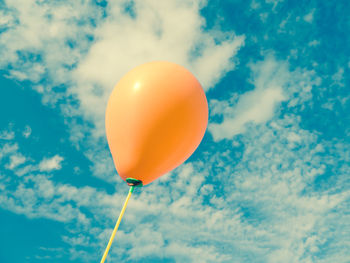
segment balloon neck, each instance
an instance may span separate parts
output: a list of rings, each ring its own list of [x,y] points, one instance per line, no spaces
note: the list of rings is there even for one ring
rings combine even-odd
[[[127,184],[132,187],[142,187],[143,185],[142,181],[140,180],[139,180],[132,178],[127,178],[126,181]]]

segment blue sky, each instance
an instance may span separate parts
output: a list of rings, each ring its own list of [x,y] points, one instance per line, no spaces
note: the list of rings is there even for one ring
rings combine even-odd
[[[114,169],[104,132],[104,112],[109,94],[121,76],[137,65],[154,60],[167,60],[183,65],[195,74],[206,91],[210,113],[208,129],[199,148],[183,165],[149,185],[134,192],[106,262],[234,262],[275,263],[350,262],[349,188],[350,138],[350,38],[349,1],[289,1],[285,0],[221,1],[41,1],[0,0],[0,109],[0,262],[99,262],[128,190]]]

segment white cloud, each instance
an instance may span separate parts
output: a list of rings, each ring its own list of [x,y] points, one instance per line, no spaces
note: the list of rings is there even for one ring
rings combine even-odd
[[[287,106],[291,110],[295,108],[301,109],[305,107],[304,103],[311,103],[312,93],[312,88],[321,85],[321,79],[316,75],[314,71],[309,71],[297,68],[292,71],[289,71],[287,62],[277,61],[272,55],[267,55],[264,60],[250,65],[253,76],[251,81],[255,88],[240,95],[235,92],[229,100],[219,101],[214,99],[210,100],[211,116],[222,116],[224,120],[220,123],[214,122],[209,123],[208,129],[212,134],[215,141],[233,138],[236,134],[241,134],[247,131],[247,127],[254,128],[258,125],[266,123],[275,117],[280,108],[282,102],[287,102]]]
[[[344,70],[343,68],[339,68],[336,73],[332,76],[333,84],[333,85],[337,85],[341,87],[344,87]]]
[[[1,207],[3,208],[19,214],[23,214],[30,218],[47,218],[62,222],[68,222],[74,219],[80,218],[83,223],[86,219],[80,211],[75,208],[73,208],[71,204],[64,203],[61,198],[52,198],[55,197],[60,197],[56,195],[57,187],[49,180],[45,176],[39,175],[30,175],[18,184],[16,190],[12,192],[7,190],[4,191],[0,198]],[[32,186],[28,185],[32,182]]]
[[[61,162],[63,161],[63,157],[59,156],[60,155],[56,155],[50,158],[44,158],[39,164],[39,170],[43,172],[49,172],[47,171],[57,170],[61,169]]]
[[[315,9],[312,9],[310,12],[303,17],[304,21],[309,22],[307,23],[312,23],[314,18]]]
[[[238,199],[243,207],[248,206],[259,219],[255,229],[258,233],[263,230],[271,234],[269,239],[270,245],[280,247],[268,253],[267,262],[304,262],[305,255],[317,255],[317,249],[321,249],[322,243],[315,242],[311,250],[305,239],[313,234],[321,240],[327,237],[332,231],[323,228],[322,225],[328,220],[333,221],[328,213],[333,209],[342,205],[350,194],[346,190],[341,193],[331,194],[327,191],[317,191],[310,189],[308,185],[313,185],[315,178],[327,172],[318,153],[324,148],[317,144],[317,136],[299,128],[296,116],[290,116],[282,120],[277,120],[266,126],[260,126],[255,129],[247,130],[244,137],[245,151],[242,161],[232,170],[228,170],[226,179],[227,191],[237,192],[232,194],[231,199],[226,196],[227,207]],[[300,143],[298,151],[294,151],[289,145],[297,141]],[[345,220],[343,213],[341,220]]]
[[[0,132],[0,139],[5,140],[10,140],[14,139],[15,135],[13,131],[8,130],[4,130]]]
[[[14,21],[13,22],[13,17],[9,15],[4,11],[6,10],[0,10],[0,28],[6,28],[13,25]]]
[[[22,133],[22,134],[25,138],[29,138],[30,134],[31,136],[32,131],[30,126],[28,125],[26,125]]]
[[[315,47],[320,45],[320,41],[316,40],[314,40],[310,42],[309,41],[308,46]]]
[[[59,2],[51,3],[47,3],[40,1],[29,0],[24,2],[19,0],[15,1],[6,1],[2,12],[8,17],[7,21],[17,21],[12,23],[6,21],[6,30],[2,32],[0,41],[1,67],[5,68],[10,65],[12,69],[9,73],[15,78],[37,82],[45,76],[50,78],[47,83],[62,84],[69,80],[68,70],[77,60],[83,51],[79,51],[70,47],[68,43],[72,43],[81,49],[85,49],[88,41],[86,35],[91,32],[92,28],[86,18],[94,20],[101,16],[100,11],[93,6],[86,3],[78,2],[69,2],[65,3]],[[45,85],[46,92],[50,97],[55,95],[50,93],[51,85]]]
[[[11,170],[18,166],[22,164],[26,161],[26,159],[23,155],[19,154],[14,154],[16,155],[11,155],[10,158],[10,162],[6,167],[6,168]]]
[[[6,144],[1,145],[0,152],[0,160],[12,153],[15,153],[18,149],[18,145],[15,143],[4,143]]]
[[[253,82],[255,89],[247,92],[240,96],[238,102],[232,106],[225,106],[225,109],[219,110],[214,109],[213,112],[225,112],[223,123],[213,123],[209,124],[209,130],[216,141],[226,138],[230,138],[245,131],[246,127],[246,124],[251,123],[259,124],[264,123],[273,117],[277,105],[282,101],[286,100],[286,97],[283,91],[283,88],[290,79],[290,74],[286,64],[282,62],[278,62],[272,57],[267,57],[264,61],[251,66],[254,75]],[[215,105],[220,106],[217,102]]]
[[[49,172],[53,170],[57,170],[61,169],[61,163],[64,158],[57,154],[50,158],[43,158],[39,164],[35,165],[33,164],[33,160],[30,158],[28,158],[18,151],[19,149],[18,144],[13,142],[14,136],[11,136],[10,141],[2,144],[0,144],[0,161],[5,163],[4,168],[11,170],[18,176],[22,176],[31,172],[39,171],[44,172]],[[8,132],[5,130],[0,133],[4,134]]]

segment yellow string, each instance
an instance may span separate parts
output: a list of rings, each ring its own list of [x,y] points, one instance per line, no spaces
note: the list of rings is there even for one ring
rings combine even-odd
[[[123,207],[120,214],[113,231],[108,243],[107,247],[106,248],[102,258],[100,262],[100,263],[104,263],[107,256],[112,243],[114,239],[116,233],[118,229],[120,223],[125,211],[129,200],[133,191],[134,186],[131,186],[127,197],[126,199]]]

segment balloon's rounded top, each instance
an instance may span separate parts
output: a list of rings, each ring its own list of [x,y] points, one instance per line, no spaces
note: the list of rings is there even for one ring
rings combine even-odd
[[[200,84],[193,74],[183,67],[173,63],[162,61],[158,61],[141,65],[133,69],[124,76],[115,87],[110,96],[107,107],[105,119],[107,139],[117,171],[123,180],[130,178],[142,181],[144,186],[183,163],[195,151],[203,137],[207,126],[208,118],[208,107],[205,94]]]

